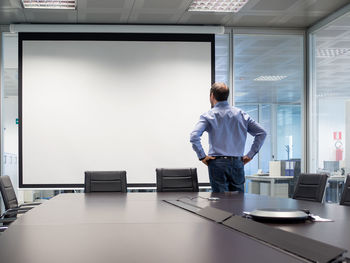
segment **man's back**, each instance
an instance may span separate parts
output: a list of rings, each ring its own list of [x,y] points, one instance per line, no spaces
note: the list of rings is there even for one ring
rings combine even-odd
[[[197,148],[200,152],[200,147],[196,147],[199,138],[204,131],[207,131],[209,135],[209,149],[208,156],[243,156],[247,133],[249,133],[254,136],[263,135],[262,142],[265,137],[265,130],[247,114],[240,109],[229,105],[227,101],[220,101],[210,110],[202,115],[199,122],[191,135],[191,141],[194,146],[195,152]],[[258,152],[261,141],[258,139],[259,146],[253,144],[251,151],[247,155],[251,158]]]

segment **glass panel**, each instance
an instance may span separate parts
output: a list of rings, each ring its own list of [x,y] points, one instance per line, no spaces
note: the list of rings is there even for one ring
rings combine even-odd
[[[240,108],[252,117],[253,119],[258,120],[258,106],[256,105],[242,105],[244,104],[237,106]],[[258,162],[259,164],[258,158],[255,158],[247,164],[245,166],[245,174],[248,175],[254,174],[257,173],[258,167]],[[249,151],[254,139],[250,134],[248,134],[246,143],[245,148],[245,153],[247,153]]]
[[[289,159],[287,154],[283,154],[286,150],[286,145],[289,147],[292,154],[289,158],[301,158],[302,147],[301,142],[302,129],[301,120],[301,106],[303,94],[304,82],[303,35],[260,35],[242,34],[234,36],[234,101],[237,106],[250,104],[258,106],[259,111],[257,116],[254,119],[260,123],[266,130],[268,134],[264,144],[259,154],[255,159],[259,159],[258,168],[263,170],[263,172],[268,172],[269,168],[269,161],[274,159],[279,160]],[[247,149],[250,147],[251,141],[247,140]],[[257,172],[250,170],[250,174]],[[288,143],[284,142],[287,137]]]
[[[263,145],[260,151],[259,156],[260,169],[262,169],[263,173],[268,173],[269,171],[269,161],[273,159],[272,154],[272,145],[271,128],[272,123],[271,119],[272,113],[272,105],[266,104],[262,104],[260,108],[260,116],[259,120],[260,124],[264,127],[267,133],[267,136]]]
[[[277,110],[277,160],[301,159],[301,155],[302,151],[301,146],[301,105],[278,105]]]
[[[230,35],[227,34],[223,35],[216,35],[215,38],[215,81],[218,82],[223,82],[227,84],[228,86],[229,82],[229,36]]]
[[[2,168],[2,175],[8,175],[11,179],[13,185],[17,196],[18,196],[18,34],[3,33],[2,66],[3,85],[2,114],[2,138],[3,146],[1,155],[3,159]]]
[[[311,123],[313,132],[309,135],[312,149],[310,159],[310,171],[314,172],[327,173],[331,175],[326,193],[326,201],[333,202],[339,202],[339,197],[345,177],[343,176],[350,172],[350,98],[350,91],[349,87],[350,77],[349,71],[350,61],[350,43],[348,40],[350,36],[349,19],[349,14],[347,14],[321,29],[310,36],[313,44],[311,61],[313,62],[312,72],[311,103]]]

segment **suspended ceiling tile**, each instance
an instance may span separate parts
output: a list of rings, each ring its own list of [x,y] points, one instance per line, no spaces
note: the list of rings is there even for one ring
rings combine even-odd
[[[135,0],[132,11],[128,19],[128,23],[144,23],[145,19],[141,17],[146,14],[151,14],[155,17],[150,21],[148,16],[146,19],[150,24],[154,23],[157,24],[161,23],[166,24],[175,24],[179,21],[186,11],[188,7],[192,0],[176,0],[168,1],[170,0],[163,1],[165,0]],[[168,19],[164,19],[164,15],[168,15]],[[158,14],[161,20],[156,20]]]
[[[22,8],[21,0],[1,0],[0,3],[0,9],[7,8]]]
[[[163,0],[144,0],[143,7],[143,8],[162,9],[173,9],[182,8],[182,6],[185,2],[186,5],[188,5],[190,4],[188,3],[192,1],[184,0],[173,0],[169,1]]]
[[[120,9],[124,7],[126,1],[129,1],[127,0],[86,0],[86,9],[105,9],[103,8],[112,9]],[[81,3],[79,2],[78,2],[79,4]]]
[[[60,10],[40,9],[24,9],[25,17],[27,18],[27,22],[32,23],[62,23],[62,21],[66,21],[63,23],[76,23],[77,21],[77,11],[75,10]]]
[[[78,0],[78,11],[77,15],[78,23],[115,23],[119,24],[122,23],[126,23],[130,15],[134,2],[134,0]]]
[[[139,23],[143,23],[160,24],[166,24],[171,22],[172,23],[176,23],[178,17],[172,18],[172,16],[168,14],[160,14],[154,13],[156,14],[140,14],[137,19],[138,24]]]
[[[289,18],[282,22],[277,22],[270,24],[272,25],[279,26],[277,27],[288,25],[289,27],[293,27],[302,28],[308,25],[309,25],[313,24],[319,20],[319,16],[305,15],[301,16],[297,15],[298,16],[289,16]]]
[[[257,4],[252,7],[251,10],[259,10],[257,11],[265,10],[274,11],[285,10],[293,6],[298,1],[294,0],[260,0]]]
[[[350,4],[348,0],[318,0],[313,2],[315,3],[311,5],[308,8],[308,10],[317,11],[323,11],[329,13],[329,14],[346,5],[346,4]]]
[[[232,20],[226,25],[229,26],[249,26],[266,25],[270,25],[271,21],[275,18],[275,16],[267,15],[248,15],[236,16],[234,15]]]
[[[87,13],[85,17],[85,22],[86,21],[90,22],[88,23],[108,24],[119,23],[121,20],[121,14],[113,13],[106,13],[102,15],[99,13]],[[82,19],[81,18],[80,22],[83,22],[84,20]]]
[[[179,22],[179,23],[184,24],[201,24],[214,25],[218,25],[222,24],[223,21],[228,19],[231,15],[232,14],[222,13],[209,13],[187,12],[182,18]]]
[[[0,9],[0,24],[9,24],[8,21],[11,21],[11,23],[26,23],[27,21],[22,9],[20,8],[7,8],[5,9]]]

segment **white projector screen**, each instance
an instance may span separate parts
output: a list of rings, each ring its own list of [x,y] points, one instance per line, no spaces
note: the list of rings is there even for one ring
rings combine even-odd
[[[65,34],[56,34],[46,39],[47,34],[21,33],[20,39],[20,187],[81,187],[84,182],[84,171],[103,171],[126,170],[128,184],[132,186],[147,186],[156,182],[155,168],[173,168],[196,167],[200,184],[209,182],[207,169],[198,159],[189,142],[189,136],[200,115],[210,108],[209,97],[209,89],[213,79],[213,53],[214,35],[193,35],[182,40],[180,35],[162,36],[160,40],[153,36],[146,40],[144,35],[138,40],[137,36],[130,40],[126,37],[109,38],[105,41],[99,34],[98,41],[86,34],[83,40],[66,38]],[[202,140],[205,150],[208,143],[206,133]]]

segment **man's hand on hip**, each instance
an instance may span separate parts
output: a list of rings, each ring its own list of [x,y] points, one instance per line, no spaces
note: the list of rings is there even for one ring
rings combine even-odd
[[[205,158],[201,160],[206,166],[208,166],[208,162],[211,160],[214,160],[216,158],[212,156],[206,156]]]
[[[246,155],[242,157],[242,162],[243,160],[244,165],[251,161],[252,159]]]

